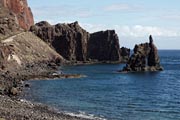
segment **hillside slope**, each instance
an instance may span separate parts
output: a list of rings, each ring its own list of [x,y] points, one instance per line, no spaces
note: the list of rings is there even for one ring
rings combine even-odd
[[[20,67],[26,66],[27,64],[31,64],[39,62],[43,62],[52,61],[57,62],[56,60],[60,61],[58,62],[63,62],[63,58],[58,54],[44,42],[39,38],[32,33],[30,32],[23,32],[19,34],[18,34],[1,41],[0,46],[3,46],[0,48],[5,48],[0,50],[3,56],[0,57],[5,59],[0,60],[2,61],[1,67],[2,66],[6,69],[11,71],[12,69],[16,69]]]

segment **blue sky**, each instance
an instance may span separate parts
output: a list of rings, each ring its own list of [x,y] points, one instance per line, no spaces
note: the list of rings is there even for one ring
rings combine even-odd
[[[180,49],[180,0],[28,0],[30,6],[34,14],[35,22],[38,22],[44,20],[48,21],[52,24],[61,23],[67,23],[71,22],[78,21],[83,28],[90,32],[94,32],[102,30],[111,29],[115,29],[119,37],[121,46],[125,46],[131,48],[133,48],[135,44],[138,44],[143,42],[147,42],[149,34],[153,34],[155,43],[159,49]]]

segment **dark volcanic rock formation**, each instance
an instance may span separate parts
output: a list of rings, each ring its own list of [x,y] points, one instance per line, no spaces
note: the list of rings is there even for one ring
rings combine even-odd
[[[127,63],[129,59],[130,55],[130,49],[123,47],[122,46],[120,50],[121,56],[121,62],[123,63]]]
[[[46,42],[50,44],[56,51],[66,59],[72,61],[86,61],[87,59],[87,45],[89,38],[89,33],[87,32],[79,26],[78,22],[76,22],[69,24],[61,24],[53,25],[53,26],[48,23],[44,21],[39,23],[38,23],[30,28],[30,31],[34,32],[35,34]]]
[[[84,29],[79,26],[78,22],[76,22],[69,24],[64,24],[50,25],[48,22],[42,21],[33,26],[31,26],[30,31],[34,33],[39,37],[49,44],[52,47],[61,55],[66,59],[72,62],[75,61],[85,61],[89,62],[93,61],[106,62],[120,62],[120,61],[124,62],[128,61],[129,56],[130,54],[130,50],[126,48],[121,48],[120,50],[119,40],[117,35],[114,30],[112,30],[102,31],[90,34],[84,30]]]
[[[93,32],[90,36],[90,39],[88,45],[88,58],[93,59],[100,61],[119,61],[121,60],[121,56],[120,49],[119,40],[117,35],[114,30],[108,30],[106,31],[102,31],[94,33]]]
[[[149,45],[150,49],[151,47],[150,52],[148,58],[148,66],[160,66],[160,59],[159,59],[157,47],[154,45],[152,36],[150,34],[149,41],[150,42]]]
[[[17,21],[16,21],[20,26],[21,27],[26,30],[27,30],[31,27],[30,26],[34,24],[33,14],[32,13],[30,8],[28,7],[27,0],[0,0],[0,4],[4,7],[10,10],[11,13],[13,13]]]
[[[157,49],[153,42],[152,36],[150,34],[149,41],[151,42],[138,45],[135,45],[134,52],[130,58],[128,62],[125,67],[124,67],[122,71],[130,72],[137,71],[159,71],[163,70],[162,66],[160,64],[160,60],[159,58]]]

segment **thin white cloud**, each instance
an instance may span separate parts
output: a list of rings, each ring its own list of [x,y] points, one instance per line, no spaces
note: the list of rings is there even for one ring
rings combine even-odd
[[[120,35],[125,36],[140,37],[148,36],[148,35],[152,34],[153,36],[168,37],[175,37],[180,36],[180,35],[179,31],[175,30],[167,29],[154,26],[145,26],[139,25],[136,25],[132,26],[116,26],[115,28]]]
[[[120,45],[123,46],[133,49],[135,44],[139,44],[141,43],[148,42],[148,38],[150,34],[153,35],[154,40],[155,38],[155,43],[158,48],[161,49],[179,49],[179,42],[180,34],[180,30],[178,30],[167,28],[166,29],[164,28],[154,26],[150,26],[136,25],[132,26],[124,25],[126,26],[115,25],[110,27],[105,25],[99,24],[100,25],[86,24],[81,23],[81,26],[87,30],[88,31],[92,33],[97,31],[111,29],[115,29],[117,34],[118,34],[120,41]],[[172,42],[173,41],[175,42]]]
[[[106,11],[111,12],[118,11],[116,12],[121,11],[135,11],[141,8],[138,6],[126,4],[113,4],[108,6],[107,6],[103,9]]]
[[[83,23],[79,23],[81,26],[89,32],[91,33],[104,30],[108,29],[108,27],[102,24],[95,24]]]
[[[146,37],[150,35],[151,33],[153,36],[162,37],[180,37],[180,31],[174,29],[164,28],[153,26],[144,26],[140,25],[128,26],[129,25],[122,26],[118,25],[108,26],[100,24],[96,25],[90,24],[82,24],[84,23],[80,24],[88,31],[92,33],[93,32],[99,31],[102,30],[110,29],[114,29],[117,31],[115,32],[119,34],[119,36],[126,37]]]

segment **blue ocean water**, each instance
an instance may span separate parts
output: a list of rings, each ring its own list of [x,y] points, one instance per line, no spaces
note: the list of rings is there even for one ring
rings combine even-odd
[[[88,76],[84,78],[74,79],[65,79],[49,81],[45,80],[33,81],[29,81],[31,85],[31,88],[26,90],[26,99],[36,102],[44,103],[55,107],[62,111],[66,111],[70,113],[80,113],[92,116],[92,115],[110,120],[180,120],[180,51],[170,50],[163,50],[158,52],[161,59],[161,63],[165,70],[161,72],[135,73],[122,74],[115,72],[123,67],[123,65],[115,64],[106,64],[86,65],[70,66],[62,67],[62,70],[66,73],[80,73]]]

